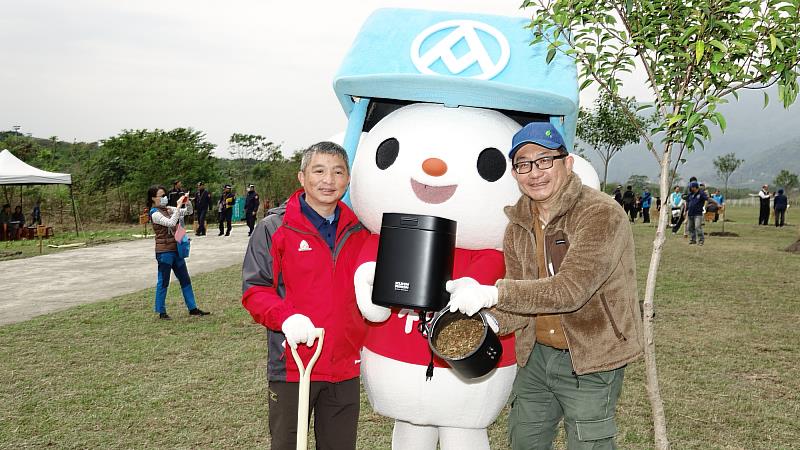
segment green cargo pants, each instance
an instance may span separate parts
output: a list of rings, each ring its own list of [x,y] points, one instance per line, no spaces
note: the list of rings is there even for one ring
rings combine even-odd
[[[509,434],[513,450],[528,450],[551,449],[559,422],[564,419],[569,450],[598,449],[616,449],[614,438],[617,432],[615,421],[615,407],[623,385],[624,367],[609,371],[576,376],[573,371],[570,353],[540,344],[536,344],[525,367],[520,368],[515,379],[512,394],[512,407],[509,418]]]

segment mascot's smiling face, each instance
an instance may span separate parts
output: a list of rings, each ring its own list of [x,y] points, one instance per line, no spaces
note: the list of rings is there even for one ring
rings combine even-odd
[[[376,124],[360,143],[353,164],[350,196],[354,210],[369,231],[379,233],[383,213],[388,212],[438,216],[457,221],[457,247],[469,249],[500,249],[507,221],[502,207],[516,202],[520,195],[517,185],[510,172],[510,163],[507,156],[513,134],[521,128],[515,121],[496,111],[466,107],[452,108],[431,104],[412,104],[394,111]]]

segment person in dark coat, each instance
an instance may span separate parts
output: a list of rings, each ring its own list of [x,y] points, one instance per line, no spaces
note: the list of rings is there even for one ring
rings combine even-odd
[[[175,180],[173,183],[173,188],[169,191],[168,196],[168,206],[172,206],[175,207],[177,203],[177,200],[181,197],[186,193],[182,186],[182,180]]]
[[[255,185],[249,184],[247,195],[245,201],[245,216],[247,225],[249,229],[248,236],[252,234],[255,225],[256,219],[256,215],[259,208],[259,197],[255,190]]]
[[[195,232],[197,236],[206,236],[206,217],[212,201],[210,192],[206,190],[203,182],[197,182],[197,192],[194,199],[195,203],[195,210],[197,214],[197,226]]]
[[[614,199],[621,207],[622,205],[622,194],[621,190],[623,186],[619,185],[614,189],[613,194]]]
[[[775,220],[775,227],[783,227],[784,225],[785,213],[788,207],[788,199],[786,195],[784,195],[784,189],[779,189],[774,199],[773,204]]]
[[[622,196],[622,205],[625,211],[629,215],[629,219],[632,224],[636,218],[636,210],[635,206],[636,200],[636,196],[632,190],[632,186],[627,186],[626,190]]]
[[[226,235],[224,236],[229,236],[232,228],[232,222],[233,208],[236,201],[236,197],[231,190],[232,189],[231,185],[225,185],[218,204],[219,222],[219,236]],[[228,228],[224,228],[226,224]]]

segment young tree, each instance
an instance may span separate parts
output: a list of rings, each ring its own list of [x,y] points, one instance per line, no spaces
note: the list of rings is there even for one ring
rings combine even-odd
[[[739,168],[744,161],[743,159],[737,159],[734,153],[728,153],[728,154],[718,157],[713,160],[717,176],[724,184],[724,195],[727,200],[728,197],[728,185],[729,179],[733,172]],[[722,232],[725,233],[725,221],[723,215],[722,226]]]
[[[795,101],[798,93],[798,62],[800,58],[800,19],[797,0],[735,0],[722,2],[706,0],[630,0],[614,2],[598,2],[591,0],[524,0],[523,7],[532,7],[533,43],[548,43],[546,62],[552,61],[558,51],[569,56],[578,62],[581,90],[593,83],[620,104],[621,74],[633,71],[639,64],[653,97],[657,119],[652,127],[640,127],[639,132],[648,150],[660,165],[660,190],[662,202],[667,198],[671,161],[679,160],[684,150],[691,151],[711,138],[709,126],[718,126],[724,131],[726,121],[716,107],[742,89],[762,89],[777,84],[779,98],[786,108]],[[661,208],[647,276],[644,304],[645,358],[647,389],[653,415],[655,448],[669,449],[664,411],[657,376],[653,319],[653,305],[656,278],[665,236],[668,208]],[[654,138],[660,136],[660,150]],[[630,123],[636,123],[635,117],[629,115]]]
[[[783,187],[787,191],[791,191],[800,187],[800,181],[797,174],[792,173],[784,169],[777,175],[773,182],[774,186]]]
[[[601,190],[604,190],[607,184],[608,168],[611,158],[617,154],[626,145],[640,142],[639,129],[645,126],[646,120],[637,116],[635,112],[636,106],[634,99],[625,98],[615,102],[611,95],[603,93],[595,100],[593,109],[580,108],[577,126],[577,136],[594,150],[599,156],[603,164],[603,174]],[[631,122],[630,117],[633,117],[635,122]]]

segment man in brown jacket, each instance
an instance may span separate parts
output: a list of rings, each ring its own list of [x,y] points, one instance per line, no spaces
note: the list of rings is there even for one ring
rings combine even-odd
[[[615,406],[621,391],[625,365],[642,355],[643,339],[636,284],[633,235],[625,213],[612,198],[592,188],[586,187],[572,171],[573,162],[558,131],[548,122],[536,122],[527,125],[514,136],[510,153],[513,174],[523,195],[516,204],[505,208],[509,220],[504,241],[506,275],[493,286],[478,285],[471,280],[460,279],[449,282],[447,288],[451,295],[450,308],[470,315],[488,307],[499,321],[501,334],[516,332],[516,353],[519,369],[512,393],[512,409],[508,420],[513,449],[550,449],[560,421],[564,419],[569,450],[615,448]]]

